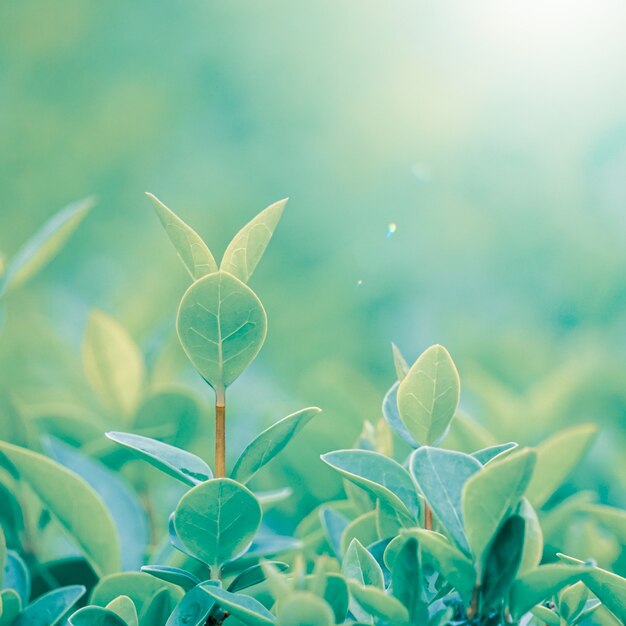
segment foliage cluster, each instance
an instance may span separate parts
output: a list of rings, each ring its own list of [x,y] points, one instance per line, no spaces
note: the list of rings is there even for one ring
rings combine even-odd
[[[605,535],[625,543],[626,513],[596,503],[585,494],[573,494],[555,503],[551,498],[591,445],[597,430],[592,424],[563,430],[532,449],[512,443],[481,445],[489,435],[459,409],[460,378],[449,352],[439,344],[428,348],[410,366],[397,347],[392,347],[397,379],[383,399],[381,421],[367,424],[353,448],[327,452],[320,460],[345,482],[345,499],[323,503],[298,523],[292,536],[276,531],[271,510],[293,494],[287,484],[266,492],[255,487],[255,476],[291,443],[321,409],[310,407],[291,413],[251,439],[231,468],[226,466],[227,404],[231,385],[249,367],[265,341],[268,321],[264,307],[248,283],[279,222],[286,200],[270,205],[235,235],[219,264],[201,237],[158,199],[150,195],[156,213],[192,280],[179,305],[176,327],[184,353],[214,393],[215,425],[213,465],[194,451],[204,418],[201,403],[186,389],[151,386],[145,359],[126,330],[104,312],[94,311],[89,318],[83,346],[83,369],[100,417],[90,421],[65,412],[22,416],[7,389],[3,392],[0,422],[0,626],[202,626],[225,623],[231,626],[329,626],[336,624],[415,626],[523,624],[527,626],[625,623],[626,619],[626,579],[596,564],[564,554],[562,540],[574,513],[593,519]],[[90,207],[90,200],[67,208],[44,227],[7,265],[0,280],[0,298],[5,300],[60,249]]]

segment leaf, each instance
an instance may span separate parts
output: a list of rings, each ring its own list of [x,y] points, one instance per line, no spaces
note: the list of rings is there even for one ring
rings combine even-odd
[[[525,574],[536,568],[542,561],[544,545],[542,529],[536,512],[526,498],[522,498],[518,512],[525,520],[525,536],[522,560],[518,574],[520,576]]]
[[[351,594],[361,607],[369,614],[386,622],[399,626],[408,622],[409,615],[407,609],[403,606],[401,602],[392,596],[386,594],[384,590],[374,587],[367,587],[359,584],[353,581],[348,581]]]
[[[536,457],[534,450],[525,449],[505,456],[503,459],[489,463],[466,482],[462,495],[462,508],[466,534],[473,553],[478,562],[497,531],[502,521],[522,497],[530,481],[535,463]]]
[[[353,580],[362,585],[369,585],[384,589],[384,578],[380,566],[368,550],[355,538],[350,544],[343,559],[342,568],[343,575],[349,580]]]
[[[4,273],[0,278],[0,298],[6,292],[13,290],[23,284],[55,257],[95,203],[93,198],[88,198],[69,205],[56,214],[39,229],[19,250],[7,265]]]
[[[560,617],[553,611],[542,605],[537,605],[531,609],[532,615],[544,622],[549,626],[560,626],[561,622]]]
[[[332,626],[336,623],[333,611],[326,601],[310,592],[296,592],[284,602],[281,605],[278,615],[278,619],[281,626]]]
[[[518,447],[518,444],[514,442],[509,442],[509,443],[494,445],[475,452],[471,455],[483,465],[485,465],[501,455]]]
[[[153,466],[171,476],[190,486],[195,486],[213,477],[212,471],[204,461],[195,455],[186,451],[154,439],[129,433],[115,432],[107,432],[106,437],[132,450]]]
[[[397,555],[403,542],[407,541],[410,537],[415,537],[420,545],[423,562],[431,565],[445,577],[457,590],[466,601],[470,598],[476,581],[476,574],[473,563],[459,550],[450,543],[447,538],[436,532],[417,528],[405,531],[389,545],[385,554],[385,562],[393,568]]]
[[[397,397],[400,382],[395,382],[386,394],[384,398],[382,408],[383,416],[393,431],[412,448],[417,448],[420,446],[411,435],[402,421],[398,408]]]
[[[73,585],[57,589],[49,592],[41,596],[26,608],[17,618],[11,626],[54,626],[59,623],[71,608],[84,594],[86,590],[82,585]]]
[[[135,606],[138,614],[142,614],[156,594],[163,589],[167,590],[172,604],[177,604],[183,596],[182,590],[176,586],[143,573],[126,572],[110,575],[102,578],[92,591],[91,603],[98,606],[105,607],[121,595],[127,595]]]
[[[581,509],[592,516],[617,537],[622,545],[626,545],[626,511],[618,508],[602,505],[589,504]]]
[[[597,427],[593,425],[580,425],[562,431],[551,437],[535,448],[537,455],[537,462],[533,478],[528,488],[527,495],[528,499],[535,508],[541,507],[579,462],[589,448],[597,433]]]
[[[329,507],[324,507],[319,510],[321,524],[329,544],[335,554],[340,559],[342,555],[341,546],[341,536],[350,523],[349,519],[341,513]]]
[[[221,271],[207,276],[192,284],[182,298],[177,319],[178,334],[185,352],[194,366],[206,381],[216,390],[222,390],[236,380],[256,357],[266,339],[267,321],[265,310],[255,293],[241,281],[227,273]]]
[[[10,626],[22,610],[22,602],[19,595],[12,589],[5,589],[0,592],[0,626]]]
[[[151,193],[145,193],[152,202],[156,213],[184,265],[193,279],[198,279],[208,274],[218,272],[218,266],[209,248],[199,235],[163,203]]]
[[[261,212],[250,222],[240,230],[227,247],[220,265],[220,270],[227,272],[243,282],[247,283],[261,258],[271,238],[288,200],[284,199],[271,205]]]
[[[152,626],[156,624],[164,624],[174,610],[178,602],[178,598],[174,598],[168,589],[164,587],[156,591],[143,606],[139,616],[140,626]]]
[[[235,592],[258,584],[264,581],[266,577],[263,568],[259,563],[244,570],[232,580],[228,587],[228,591]],[[265,564],[273,567],[278,571],[282,572],[288,570],[289,566],[285,563],[278,561],[266,561]]]
[[[561,554],[557,554],[557,556],[568,563],[570,567],[582,567],[586,570],[582,578],[586,586],[595,594],[605,607],[619,619],[622,623],[626,623],[626,579],[613,573],[574,558]]]
[[[101,575],[120,570],[120,544],[114,522],[105,505],[95,491],[81,478],[57,463],[40,454],[0,441],[0,452],[4,454],[18,470],[21,479],[26,481],[43,503],[76,542],[84,555],[97,573]]]
[[[160,565],[149,565],[141,567],[141,572],[152,575],[158,579],[166,581],[172,584],[177,585],[188,591],[192,589],[196,586],[201,583],[200,579],[191,573],[179,568],[175,567]]]
[[[7,550],[5,566],[3,570],[4,574],[3,588],[15,590],[19,597],[23,606],[27,606],[31,593],[31,583],[29,570],[20,556],[12,550]]]
[[[385,500],[391,507],[399,513],[407,524],[412,525],[419,514],[419,503],[414,485],[408,472],[394,460],[375,452],[363,450],[339,450],[327,453],[321,456],[323,461],[338,471],[351,482],[371,493],[375,497]]]
[[[109,603],[106,608],[121,617],[127,626],[138,626],[138,617],[136,607],[130,598],[124,594],[116,598]]]
[[[114,612],[105,608],[93,606],[88,606],[79,610],[70,617],[68,621],[71,626],[127,626],[127,622]]]
[[[576,618],[585,608],[586,603],[589,598],[589,590],[581,580],[579,582],[567,587],[559,594],[558,605],[560,615],[564,618],[568,624]]]
[[[262,513],[260,505],[252,493],[245,487],[230,479],[220,478],[205,482],[193,488],[184,495],[177,506],[174,517],[174,525],[177,535],[184,546],[217,573],[223,564],[244,554],[250,545],[260,525]]]
[[[399,349],[396,344],[392,342],[392,351],[394,366],[398,382],[399,381],[403,380],[409,371],[409,367],[406,360]]]
[[[203,584],[202,587],[205,593],[212,597],[216,602],[237,619],[249,626],[264,626],[275,622],[274,616],[259,602],[255,599],[244,594],[235,594],[227,591],[220,588]]]
[[[393,594],[408,610],[409,623],[413,626],[417,626],[426,622],[428,615],[427,605],[422,601],[423,583],[423,574],[419,551],[419,545],[415,537],[409,537],[404,543],[395,559],[392,571],[392,588]]]
[[[460,382],[457,370],[448,352],[443,346],[435,345],[426,350],[416,361],[400,384],[398,390],[398,406],[401,418],[413,438],[421,444],[431,445],[439,442],[446,433],[459,404],[460,392]]]
[[[518,578],[512,586],[510,596],[510,606],[514,617],[519,617],[544,600],[551,598],[554,594],[565,586],[578,581],[582,578],[587,568],[581,566],[561,564],[553,564],[541,565],[534,570]]]
[[[487,553],[481,587],[483,607],[487,609],[495,609],[508,592],[518,572],[522,559],[524,542],[525,526],[524,518],[518,515],[513,515],[507,519],[498,532]]]
[[[347,583],[343,577],[339,574],[330,573],[326,575],[326,585],[324,590],[323,597],[333,611],[336,624],[340,624],[345,621],[349,607],[349,595]]]
[[[288,444],[321,410],[316,407],[311,407],[296,412],[280,420],[265,430],[248,444],[239,457],[234,467],[231,475],[234,480],[245,484],[265,465],[284,449]]]
[[[204,587],[199,584],[186,593],[166,622],[166,626],[205,626],[211,612],[215,605],[215,600],[205,592]]]
[[[115,416],[129,421],[138,406],[141,397],[145,374],[143,357],[137,346],[124,327],[111,317],[102,311],[94,310],[89,314],[82,350],[83,364],[86,377],[90,385],[98,395],[101,402]]]
[[[341,554],[345,554],[349,546],[353,539],[358,539],[361,544],[368,546],[375,542],[379,538],[376,521],[376,511],[370,511],[352,519],[341,534],[339,547]]]
[[[469,554],[470,550],[464,527],[461,503],[461,497],[464,486],[469,479],[481,469],[481,463],[470,456],[463,453],[422,446],[411,455],[410,464],[410,470],[413,477],[435,515],[458,546],[465,552]]]
[[[134,491],[120,476],[103,465],[52,437],[46,439],[45,446],[52,457],[67,468],[80,476],[98,493],[113,519],[120,540],[122,564],[124,570],[135,570],[142,565],[146,548],[149,542],[149,531],[146,515]]]

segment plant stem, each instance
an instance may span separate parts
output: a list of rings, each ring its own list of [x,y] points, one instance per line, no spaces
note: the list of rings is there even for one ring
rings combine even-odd
[[[428,505],[428,504],[424,502],[424,528],[427,530],[432,530],[432,510]]]
[[[222,478],[226,476],[226,468],[225,464],[226,448],[225,413],[225,389],[219,387],[216,391],[215,418],[215,464],[214,473],[216,478]]]

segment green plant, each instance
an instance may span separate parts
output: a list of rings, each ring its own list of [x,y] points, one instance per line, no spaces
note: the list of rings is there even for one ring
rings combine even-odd
[[[193,280],[179,306],[176,327],[185,355],[215,394],[214,463],[188,449],[200,432],[201,412],[180,409],[186,394],[172,391],[165,402],[163,392],[145,388],[145,364],[139,349],[120,325],[100,312],[91,314],[82,351],[86,376],[105,420],[134,432],[110,431],[105,442],[88,429],[83,437],[76,434],[76,421],[52,420],[34,439],[34,450],[0,440],[0,626],[69,624],[73,626],[197,626],[218,625],[331,626],[335,624],[372,624],[378,626],[545,625],[609,624],[626,621],[626,580],[593,562],[563,554],[560,539],[573,509],[600,522],[607,533],[622,540],[626,521],[625,512],[575,496],[554,501],[554,494],[591,445],[597,428],[585,424],[561,432],[533,448],[494,443],[489,433],[460,411],[460,378],[449,352],[439,344],[427,349],[410,367],[396,346],[392,346],[397,379],[383,399],[381,421],[366,424],[354,447],[323,454],[318,481],[324,464],[344,480],[346,498],[323,503],[299,523],[292,538],[272,529],[271,508],[291,493],[281,484],[272,493],[256,490],[254,478],[320,411],[315,407],[302,409],[274,423],[246,445],[232,468],[226,468],[226,393],[262,349],[268,324],[262,303],[247,284],[281,217],[284,201],[270,206],[234,236],[219,266],[202,238],[156,198],[151,197],[160,220]],[[159,499],[168,506],[170,490],[175,499],[164,538],[159,533]],[[154,528],[148,541],[147,517]]]

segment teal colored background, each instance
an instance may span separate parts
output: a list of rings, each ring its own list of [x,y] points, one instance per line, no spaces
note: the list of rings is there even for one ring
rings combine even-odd
[[[48,400],[75,401],[81,395],[80,342],[88,309],[101,307],[126,324],[151,359],[172,332],[176,305],[189,281],[142,193],[152,190],[200,232],[218,255],[245,221],[276,199],[291,197],[283,221],[251,284],[267,307],[270,322],[268,343],[250,371],[232,389],[229,412],[231,456],[262,426],[304,405],[319,404],[325,414],[266,477],[266,482],[307,482],[305,509],[339,487],[317,459],[320,452],[351,445],[365,419],[378,420],[383,393],[394,379],[389,344],[394,340],[411,359],[433,342],[445,343],[458,364],[464,386],[462,405],[502,439],[534,444],[545,434],[580,421],[601,423],[600,439],[571,484],[599,489],[602,500],[626,507],[626,105],[624,8],[623,2],[500,2],[422,1],[215,2],[206,0],[117,2],[5,0],[0,6],[0,249],[10,255],[48,216],[72,200],[95,193],[99,202],[62,254],[34,282],[11,299],[0,359],[2,381],[26,407]],[[185,380],[210,398],[188,367],[178,368],[174,357],[160,375]],[[306,475],[327,477],[312,484]]]

